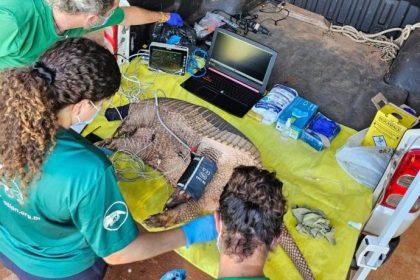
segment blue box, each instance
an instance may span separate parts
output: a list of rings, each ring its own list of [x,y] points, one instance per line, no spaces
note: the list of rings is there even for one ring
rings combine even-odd
[[[324,148],[329,147],[332,140],[338,135],[342,128],[336,123],[321,113],[319,111],[313,119],[312,119],[307,128],[305,128],[301,136],[301,140],[305,142],[315,149],[319,151],[323,150]]]
[[[302,132],[307,125],[310,121],[317,111],[319,106],[301,97],[296,97],[280,114],[277,120],[276,128],[286,134],[290,137],[297,140],[301,137]]]

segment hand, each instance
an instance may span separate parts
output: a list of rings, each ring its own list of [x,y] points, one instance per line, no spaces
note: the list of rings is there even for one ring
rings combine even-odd
[[[187,225],[182,226],[182,230],[183,230],[186,238],[187,244],[186,242],[187,249],[191,245],[197,243],[203,243],[217,239],[217,233],[215,224],[215,220],[213,214],[208,214],[210,215],[203,216],[195,219],[186,224]]]
[[[170,13],[169,18],[166,22],[168,25],[173,26],[182,27],[183,25],[183,20],[179,14],[177,13]]]

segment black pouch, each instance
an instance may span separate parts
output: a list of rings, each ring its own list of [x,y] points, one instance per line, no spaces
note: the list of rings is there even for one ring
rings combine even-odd
[[[192,158],[191,162],[177,183],[177,187],[189,193],[194,200],[198,200],[202,196],[206,186],[210,183],[215,174],[217,170],[216,163],[212,160],[203,156],[192,154],[191,158]]]

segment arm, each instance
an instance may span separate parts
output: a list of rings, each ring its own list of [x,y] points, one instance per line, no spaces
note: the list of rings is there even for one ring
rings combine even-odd
[[[135,240],[123,249],[104,258],[105,262],[112,265],[123,264],[147,259],[168,252],[185,245],[186,243],[185,235],[181,229],[176,229],[157,233],[145,233],[139,234]]]
[[[139,25],[158,22],[165,22],[170,18],[170,14],[169,13],[165,13],[147,10],[139,7],[131,6],[129,7],[121,7],[124,11],[125,16],[123,21],[122,21],[121,25],[127,26],[134,25]]]
[[[214,217],[213,215],[207,215],[194,219],[180,228],[157,233],[144,233],[137,236],[137,238],[124,248],[108,256],[104,257],[105,262],[112,265],[129,263],[146,259],[168,252],[185,245],[188,247],[193,244],[207,242],[215,239],[217,235]]]

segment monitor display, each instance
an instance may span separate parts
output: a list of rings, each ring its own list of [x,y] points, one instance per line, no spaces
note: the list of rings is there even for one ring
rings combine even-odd
[[[221,32],[219,32],[215,40],[210,60],[210,65],[215,65],[229,70],[262,85],[273,54],[253,44],[244,41],[240,39]]]
[[[178,74],[183,74],[184,68],[185,52],[176,50],[169,50],[161,48],[153,47],[151,50],[149,67],[156,70],[160,70],[167,73]]]

